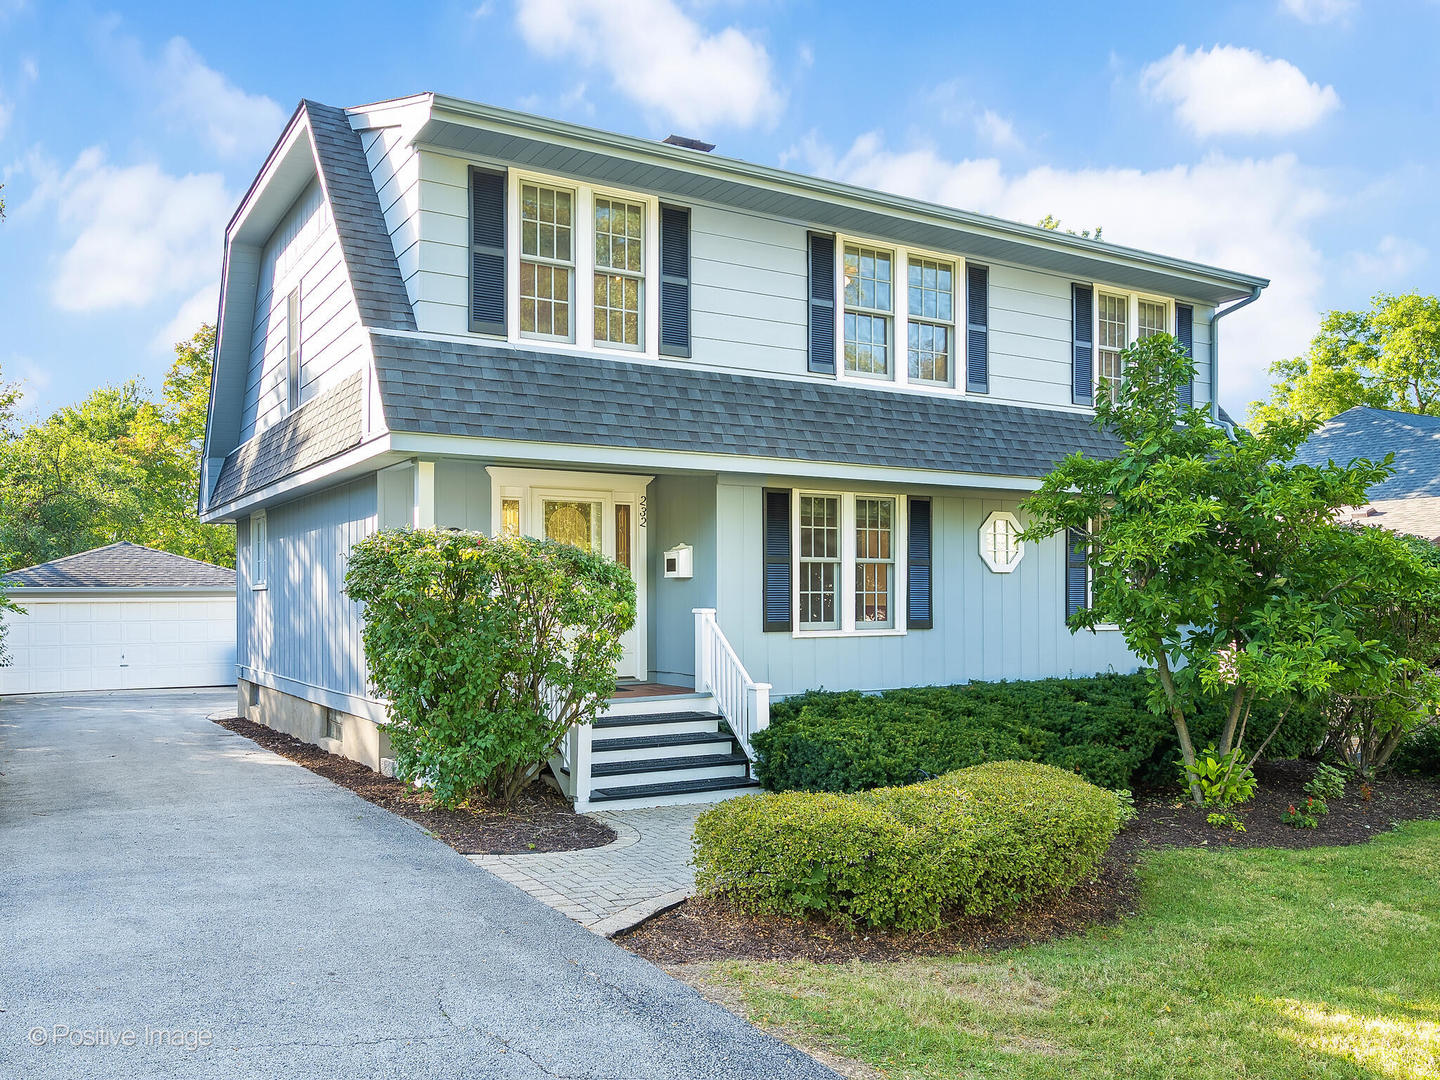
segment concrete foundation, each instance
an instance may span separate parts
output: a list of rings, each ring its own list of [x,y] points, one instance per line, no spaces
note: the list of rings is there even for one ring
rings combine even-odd
[[[392,757],[387,733],[372,720],[335,709],[241,678],[237,687],[237,713],[245,718],[319,747],[331,753],[359,762],[376,771],[383,771],[383,765]]]

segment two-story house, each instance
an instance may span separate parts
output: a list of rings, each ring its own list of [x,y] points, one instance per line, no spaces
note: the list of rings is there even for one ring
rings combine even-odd
[[[1119,351],[1143,334],[1173,332],[1194,354],[1193,400],[1217,407],[1216,319],[1268,284],[1254,277],[717,156],[687,138],[655,143],[426,93],[346,110],[303,101],[228,226],[217,352],[201,492],[203,518],[238,524],[239,696],[248,715],[379,768],[387,756],[383,705],[367,689],[358,611],[340,591],[349,547],[378,528],[429,525],[550,537],[604,552],[632,570],[640,602],[611,715],[572,741],[556,772],[579,806],[715,797],[747,781],[748,732],[765,718],[766,698],[818,687],[861,689],[1135,669],[1117,632],[1070,633],[1065,615],[1088,599],[1085,551],[1060,540],[1022,545],[1018,503],[1065,453],[1111,449],[1092,425],[1094,400],[1121,379]]]

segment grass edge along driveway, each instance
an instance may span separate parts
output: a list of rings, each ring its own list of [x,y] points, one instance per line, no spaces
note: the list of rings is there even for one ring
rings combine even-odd
[[[1149,854],[1141,863],[1141,913],[1123,923],[1057,942],[994,954],[899,963],[724,962],[688,973],[744,1007],[756,1023],[846,1056],[893,1078],[1127,1077],[1135,1080],[1212,1077],[1381,1078],[1388,1080],[1440,1077],[1440,822],[1407,824],[1364,845],[1295,851],[1178,849]]]

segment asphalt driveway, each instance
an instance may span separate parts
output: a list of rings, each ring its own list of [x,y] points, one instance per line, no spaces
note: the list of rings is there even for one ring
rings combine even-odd
[[[0,699],[0,1077],[368,1078],[373,1077],[819,1078],[835,1074],[720,1009],[653,967],[487,873],[407,822],[205,720],[207,713],[233,707],[234,691],[169,691]]]

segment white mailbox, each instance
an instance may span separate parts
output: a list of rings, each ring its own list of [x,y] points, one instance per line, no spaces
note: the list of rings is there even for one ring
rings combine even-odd
[[[693,548],[687,544],[681,544],[664,552],[664,577],[668,578],[687,579],[693,578]]]

